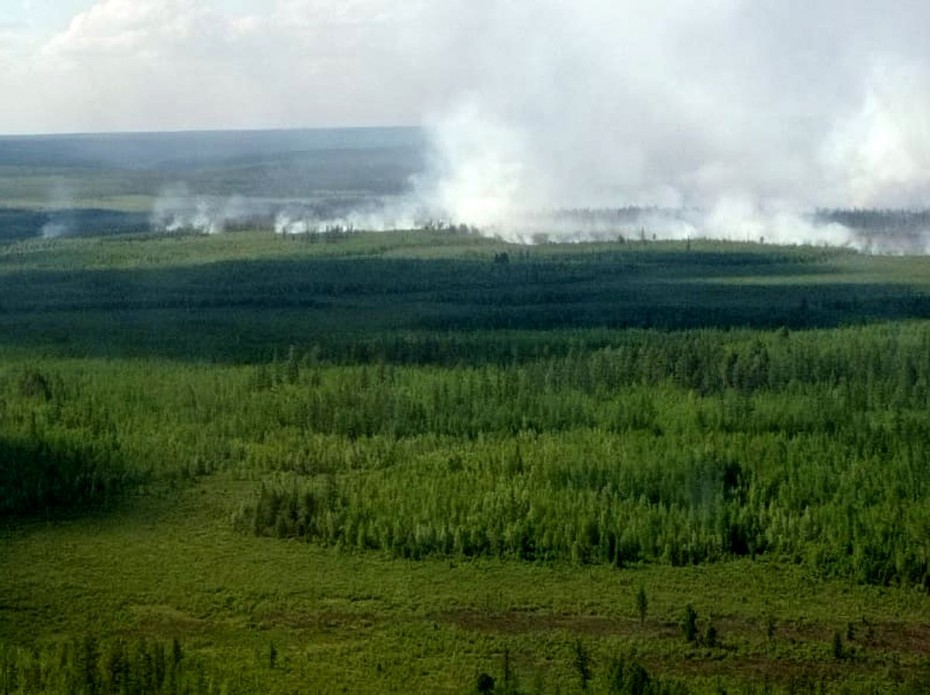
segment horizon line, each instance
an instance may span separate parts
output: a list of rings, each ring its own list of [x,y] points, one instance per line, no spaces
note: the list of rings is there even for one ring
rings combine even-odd
[[[347,125],[315,126],[253,127],[231,128],[186,128],[155,130],[140,129],[88,131],[55,131],[20,133],[0,133],[0,139],[5,139],[55,137],[88,137],[134,135],[175,135],[218,134],[288,132],[334,131],[409,130],[423,130],[423,125],[409,125],[395,124],[393,125]]]

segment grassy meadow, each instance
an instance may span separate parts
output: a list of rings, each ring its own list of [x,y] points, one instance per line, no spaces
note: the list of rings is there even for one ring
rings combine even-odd
[[[709,242],[624,242],[517,246],[449,230],[280,237],[268,232],[230,232],[214,236],[153,234],[21,240],[0,245],[0,693],[294,692],[924,692],[930,684],[930,260],[919,257],[873,257],[837,249]]]

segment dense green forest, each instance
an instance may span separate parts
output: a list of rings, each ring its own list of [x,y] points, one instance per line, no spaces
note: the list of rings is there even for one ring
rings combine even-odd
[[[632,617],[634,588],[642,591],[642,631],[621,646],[566,626],[556,656],[538,656],[551,647],[543,631],[474,656],[474,678],[453,669],[456,690],[488,688],[494,670],[498,692],[588,688],[606,692],[671,692],[720,688],[881,688],[921,683],[923,650],[878,643],[890,616],[849,607],[838,624],[819,616],[815,635],[797,627],[788,653],[770,646],[780,617],[771,605],[721,609],[694,599],[660,599],[661,622],[649,624],[646,604],[693,571],[771,572],[776,578],[910,602],[894,619],[902,631],[930,610],[930,320],[926,260],[864,256],[841,250],[722,244],[629,242],[515,247],[453,231],[329,235],[290,240],[259,233],[38,240],[0,246],[0,516],[8,577],[25,569],[8,558],[71,528],[167,507],[197,490],[213,503],[189,517],[192,537],[172,536],[170,556],[201,535],[264,553],[301,554],[333,568],[371,562],[383,568],[421,567],[437,577],[463,563],[491,595],[504,574],[566,572],[563,586],[592,576],[621,588]],[[167,631],[103,614],[83,625],[73,616],[63,638],[50,624],[26,635],[18,611],[37,610],[31,599],[0,603],[0,692],[237,692],[294,687],[297,667],[264,638],[246,648],[261,674],[225,676],[204,627]],[[748,612],[770,626],[764,662],[753,673],[742,666],[762,648],[716,630]],[[397,681],[372,686],[372,674],[328,672],[332,680],[309,689],[396,689]],[[181,637],[196,663],[169,688],[172,639]],[[734,674],[707,681],[703,668],[728,658]],[[459,597],[439,613],[457,616],[472,600]],[[7,579],[8,596],[21,595],[22,585]],[[825,657],[834,666],[808,670]]]
[[[930,377],[930,327],[915,324],[807,333],[700,330],[663,335],[641,330],[618,336],[615,345],[504,364],[333,364],[293,348],[279,361],[248,367],[181,367],[168,363],[62,363],[52,372],[25,367],[6,376],[3,401],[3,510],[23,512],[104,500],[128,486],[224,470],[268,479],[236,520],[245,529],[409,557],[495,555],[531,560],[562,559],[617,564],[650,560],[679,565],[768,552],[868,582],[928,585],[927,402]],[[425,362],[423,353],[454,353],[455,347],[410,341],[406,358]]]

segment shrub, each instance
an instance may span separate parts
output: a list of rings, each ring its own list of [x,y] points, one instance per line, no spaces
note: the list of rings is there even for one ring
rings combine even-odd
[[[639,589],[636,595],[636,606],[640,619],[641,625],[644,625],[647,613],[648,605],[648,600],[645,591],[644,586],[640,585]]]
[[[697,635],[697,613],[690,603],[685,608],[680,624],[683,634],[688,642],[695,642]]]

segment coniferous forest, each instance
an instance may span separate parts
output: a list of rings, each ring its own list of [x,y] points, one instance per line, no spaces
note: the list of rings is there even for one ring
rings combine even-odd
[[[288,239],[263,232],[122,236],[19,241],[0,247],[0,692],[429,692],[920,692],[930,685],[930,282],[925,258],[866,256],[847,250],[707,242],[617,242],[512,246],[457,230],[380,233],[339,232]]]

